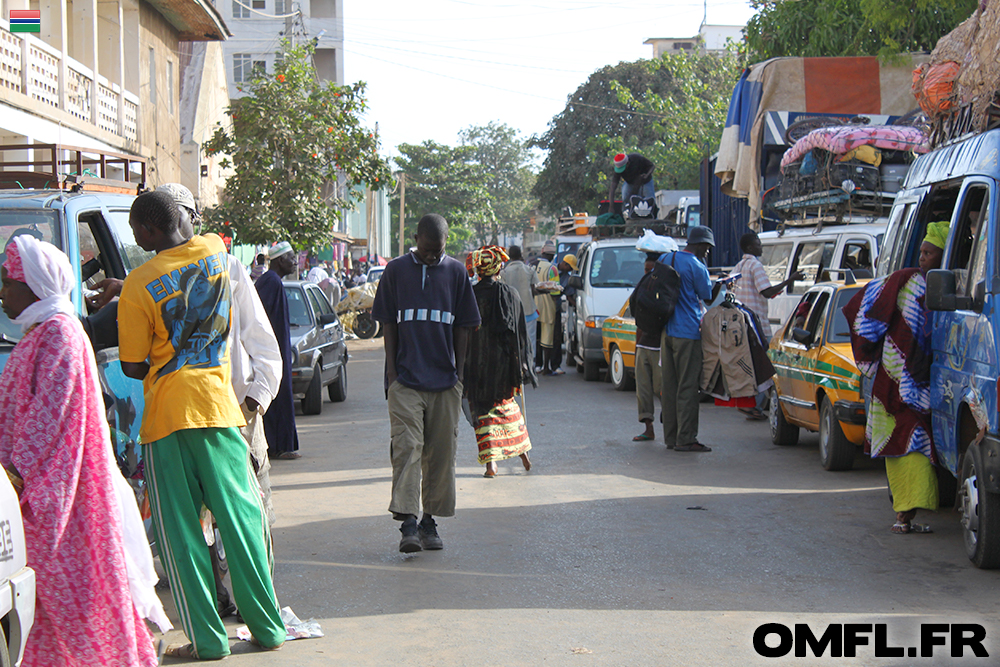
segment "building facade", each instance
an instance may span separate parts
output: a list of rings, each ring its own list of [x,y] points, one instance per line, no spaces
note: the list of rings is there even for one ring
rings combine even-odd
[[[643,42],[652,46],[654,58],[659,58],[665,54],[684,52],[693,54],[722,53],[727,50],[727,41],[740,42],[743,38],[743,26],[733,25],[715,25],[703,23],[700,27],[698,34],[690,37],[651,38]]]
[[[251,81],[255,68],[272,74],[276,61],[280,59],[282,41],[287,40],[295,44],[316,40],[314,62],[319,79],[344,84],[343,45],[343,0],[217,0],[219,9],[224,13],[226,22],[234,36],[223,44],[230,98],[235,99],[244,96],[243,83]]]
[[[180,96],[181,43],[187,42],[218,42],[230,34],[221,16],[207,0],[52,0],[44,4],[36,0],[0,0],[0,145],[58,144],[141,157],[147,162],[147,185],[181,181],[182,165],[180,122],[181,113]],[[41,12],[41,28],[39,33],[11,33],[8,18],[10,9],[33,9]],[[33,149],[25,149],[21,159],[32,160]],[[134,173],[124,180],[138,180]]]

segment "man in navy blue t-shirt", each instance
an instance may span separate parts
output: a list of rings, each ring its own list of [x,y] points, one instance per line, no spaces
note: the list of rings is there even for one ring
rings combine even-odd
[[[455,469],[457,425],[461,409],[464,368],[469,330],[481,324],[478,306],[464,265],[444,254],[449,226],[441,215],[427,214],[418,222],[415,250],[389,262],[379,282],[372,311],[374,318],[383,324],[386,357],[385,382],[391,426],[392,495],[389,510],[401,524],[400,551],[406,553],[444,548],[432,516],[453,517],[455,506]],[[422,500],[423,518],[417,524]]]

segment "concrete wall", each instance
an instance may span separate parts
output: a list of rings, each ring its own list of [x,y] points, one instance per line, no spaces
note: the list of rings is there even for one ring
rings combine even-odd
[[[179,67],[177,31],[148,3],[139,1],[139,16],[138,53],[140,89],[138,93],[140,100],[140,142],[148,162],[147,172],[150,186],[155,186],[164,183],[181,181],[180,129],[179,124]]]
[[[179,46],[182,71],[180,104],[181,154],[181,182],[191,190],[200,208],[210,207],[218,204],[227,177],[232,174],[232,169],[223,170],[219,165],[223,155],[207,156],[201,146],[211,139],[220,124],[228,128],[230,121],[227,111],[229,100],[223,48],[220,42],[182,42]]]

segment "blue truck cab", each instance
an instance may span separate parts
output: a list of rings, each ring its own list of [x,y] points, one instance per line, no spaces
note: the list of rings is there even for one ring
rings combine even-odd
[[[130,208],[135,196],[118,193],[56,190],[0,190],[0,239],[3,243],[0,264],[5,259],[7,246],[17,235],[28,234],[57,246],[67,254],[77,275],[71,299],[81,317],[88,315],[85,299],[95,284],[106,277],[124,279],[129,270],[138,266],[152,256],[136,244],[128,223]],[[143,407],[142,383],[126,377],[122,372],[118,358],[116,312],[113,306],[109,306],[102,323],[92,326],[98,319],[87,320],[85,324],[94,346],[108,419],[119,465],[133,486],[139,485],[132,477],[138,465],[139,455],[138,439]],[[4,366],[21,334],[20,329],[0,310],[0,370]]]
[[[960,513],[967,556],[980,568],[1000,568],[1000,420],[998,416],[998,383],[1000,364],[1000,253],[997,209],[1000,174],[1000,130],[994,130],[937,149],[915,160],[891,211],[883,253],[879,258],[877,274],[882,276],[903,268],[916,266],[928,222],[950,220],[950,230],[940,269],[928,272],[925,304],[931,313],[933,360],[931,371],[931,399],[933,439],[941,464],[957,481],[955,502]],[[948,497],[942,491],[942,505]]]

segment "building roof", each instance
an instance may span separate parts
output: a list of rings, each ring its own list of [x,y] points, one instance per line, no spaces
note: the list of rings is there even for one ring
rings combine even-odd
[[[221,15],[213,4],[207,0],[145,0],[179,31],[179,41],[223,41],[232,35]]]

